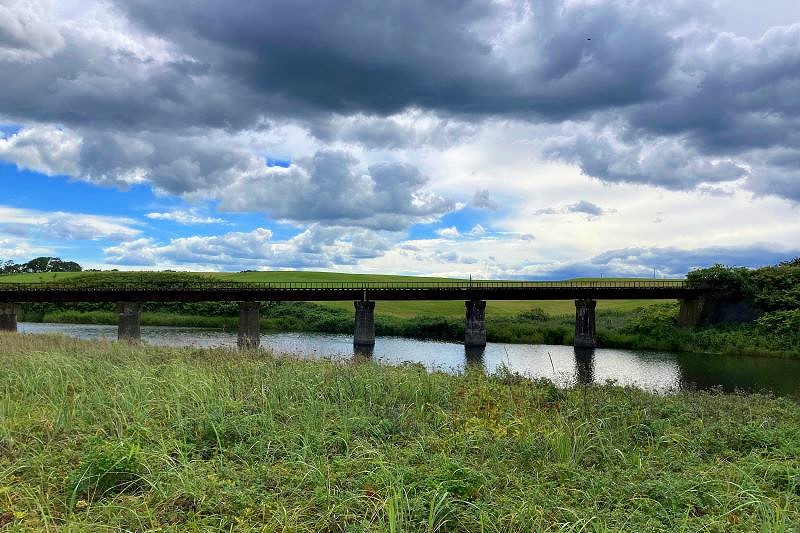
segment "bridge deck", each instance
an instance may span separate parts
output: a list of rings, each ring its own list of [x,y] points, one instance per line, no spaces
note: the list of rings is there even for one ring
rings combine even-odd
[[[176,301],[190,302],[207,301],[336,301],[359,300],[548,300],[587,299],[684,299],[696,297],[720,288],[709,284],[697,284],[676,280],[637,280],[633,281],[599,281],[535,282],[502,281],[446,282],[204,282],[158,284],[148,283],[105,283],[101,285],[42,283],[19,284],[15,283],[0,283],[0,302],[107,302],[112,301],[153,302]]]

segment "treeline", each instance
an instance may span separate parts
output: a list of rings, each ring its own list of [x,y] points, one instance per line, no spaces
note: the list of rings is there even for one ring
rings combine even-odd
[[[5,274],[36,273],[63,272],[82,272],[82,266],[76,262],[70,261],[65,261],[57,257],[46,257],[42,256],[31,260],[25,263],[16,263],[10,260],[0,261],[0,275]]]

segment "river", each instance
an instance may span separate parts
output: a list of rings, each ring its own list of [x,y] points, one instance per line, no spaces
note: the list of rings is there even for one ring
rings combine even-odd
[[[493,372],[502,365],[513,371],[530,377],[547,378],[563,386],[611,381],[661,393],[690,389],[709,389],[718,387],[725,391],[770,392],[781,395],[800,395],[800,361],[771,358],[693,354],[680,354],[618,349],[577,350],[569,346],[490,343],[483,350],[466,349],[462,344],[393,337],[378,337],[370,357],[388,364],[399,364],[407,361],[421,364],[430,370],[462,372],[467,364],[481,365],[487,372]],[[343,360],[353,358],[352,336],[317,333],[264,333],[261,338],[262,349],[301,358],[327,358]],[[141,328],[143,342],[153,345],[211,347],[236,345],[236,333],[192,328],[145,326]],[[85,339],[116,339],[116,326],[42,323],[23,323],[18,328],[21,333],[59,333]]]

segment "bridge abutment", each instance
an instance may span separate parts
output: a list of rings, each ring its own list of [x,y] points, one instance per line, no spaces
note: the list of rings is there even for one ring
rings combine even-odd
[[[728,294],[718,291],[710,292],[687,299],[681,299],[678,320],[678,326],[682,328],[693,328],[701,326],[707,326],[722,323],[743,323],[753,321],[758,315],[756,309],[748,302],[734,299]]]
[[[482,300],[467,300],[465,303],[466,310],[465,323],[465,346],[486,346],[485,312],[486,301]]]
[[[248,350],[252,350],[257,349],[260,345],[260,302],[244,301],[239,302],[240,312],[238,326],[237,345],[239,349]]]
[[[142,304],[139,302],[117,302],[118,324],[118,340],[132,343],[139,342],[141,338],[140,328],[141,316],[141,308]]]
[[[578,348],[593,348],[597,346],[595,318],[596,301],[591,299],[575,299],[576,312],[576,316],[574,342],[574,346]]]
[[[355,313],[354,345],[363,346],[375,345],[375,332],[374,317],[375,301],[362,300],[360,301],[354,301]]]
[[[19,311],[20,305],[15,303],[0,303],[0,331],[15,332],[17,331],[17,318]]]

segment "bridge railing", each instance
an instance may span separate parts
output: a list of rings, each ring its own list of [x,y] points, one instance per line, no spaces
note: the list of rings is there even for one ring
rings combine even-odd
[[[106,281],[99,283],[82,283],[78,282],[66,283],[41,282],[33,283],[0,283],[0,291],[98,291],[195,290],[199,291],[210,290],[374,290],[378,289],[401,290],[426,290],[435,289],[446,290],[517,289],[558,289],[581,288],[616,289],[715,289],[719,286],[705,282],[699,283],[682,280],[599,280],[577,281],[421,281],[372,281],[368,282],[354,281],[287,281],[249,282],[227,281],[166,281],[162,282],[125,280],[120,282]]]

